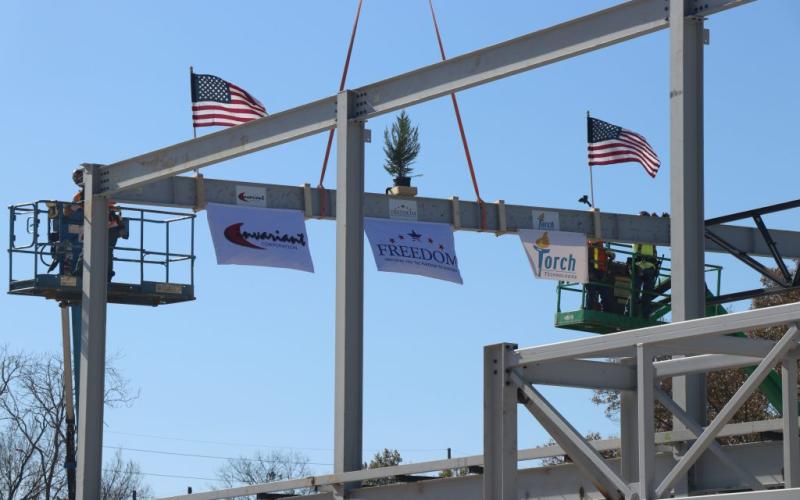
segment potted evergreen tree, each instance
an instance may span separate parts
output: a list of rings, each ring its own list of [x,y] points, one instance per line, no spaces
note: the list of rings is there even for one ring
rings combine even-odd
[[[406,196],[414,196],[417,192],[416,188],[410,186],[411,176],[414,170],[412,166],[420,151],[418,127],[414,127],[405,111],[401,111],[392,126],[384,131],[384,152],[387,158],[383,168],[393,177],[393,187],[387,189],[387,193]]]

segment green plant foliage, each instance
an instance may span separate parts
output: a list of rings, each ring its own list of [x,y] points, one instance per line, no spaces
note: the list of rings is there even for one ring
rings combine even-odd
[[[394,177],[408,177],[413,171],[412,165],[415,161],[420,151],[419,136],[418,127],[412,127],[410,119],[403,110],[398,116],[392,126],[384,131],[384,152],[386,156],[386,162],[383,167],[388,173]]]

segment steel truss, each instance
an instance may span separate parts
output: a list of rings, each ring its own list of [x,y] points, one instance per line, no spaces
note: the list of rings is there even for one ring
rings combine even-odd
[[[791,291],[800,288],[800,265],[792,276],[783,259],[788,256],[779,249],[784,247],[775,240],[773,233],[766,226],[761,216],[800,207],[800,199],[787,202],[753,209],[711,219],[705,221],[705,236],[707,240],[717,245],[777,285],[777,287],[755,289],[721,296],[716,298],[717,303]],[[745,219],[752,219],[777,268],[777,272],[773,271],[754,259],[746,249],[720,235],[718,229],[711,230],[711,227]]]
[[[484,370],[484,407],[485,463],[484,498],[507,500],[517,499],[516,466],[517,404],[525,406],[570,457],[577,467],[606,498],[663,498],[674,494],[673,488],[707,449],[739,478],[738,489],[763,490],[765,485],[715,441],[720,432],[776,365],[781,364],[784,413],[782,420],[784,488],[800,487],[800,445],[798,441],[797,388],[797,363],[800,352],[799,338],[800,304],[789,304],[717,317],[706,318],[538,347],[519,349],[513,344],[498,344],[485,347]],[[635,425],[622,425],[622,466],[618,474],[599,453],[533,386],[540,384],[623,391],[623,415],[634,415]],[[744,366],[756,366],[750,376],[707,426],[693,418],[658,385],[661,379]],[[654,409],[656,399],[684,424],[694,440],[679,459],[664,472],[656,469],[656,441]],[[725,335],[743,330],[788,324],[788,330],[778,342],[755,339],[734,339]],[[678,359],[655,361],[666,355],[681,355]]]

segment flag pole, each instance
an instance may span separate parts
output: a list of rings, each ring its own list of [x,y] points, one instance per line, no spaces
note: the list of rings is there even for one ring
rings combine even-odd
[[[190,65],[189,69],[190,73],[190,99],[192,106],[194,102],[193,85],[194,80],[193,75],[193,66]],[[202,176],[196,167],[193,171],[197,182],[202,182]],[[194,120],[192,116],[193,137],[195,140],[197,136],[196,133],[196,128],[194,124]]]
[[[593,174],[591,165],[590,163],[588,167],[589,169],[590,189],[590,193],[592,208],[594,209],[596,205],[595,204],[594,194],[593,189]],[[590,113],[587,109],[587,149],[589,144],[591,144],[591,138],[590,117]]]
[[[193,84],[193,66],[189,66],[190,76],[190,100],[193,105],[193,94],[192,90]],[[193,131],[193,138],[196,138],[196,128],[194,125],[194,121],[192,121]]]

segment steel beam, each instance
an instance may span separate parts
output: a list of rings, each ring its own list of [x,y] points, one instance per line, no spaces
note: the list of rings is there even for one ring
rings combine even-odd
[[[365,96],[367,104],[359,111],[362,118],[369,118],[556,62],[666,28],[668,23],[664,15],[663,0],[634,0],[510,40],[359,88],[354,91]],[[111,194],[260,150],[334,128],[336,97],[329,97],[324,99],[247,123],[106,166],[101,169],[102,182],[97,192]],[[711,2],[715,7],[704,10],[704,16],[744,3],[739,1]]]
[[[690,0],[669,0],[670,35],[670,154],[671,238],[672,320],[678,322],[703,317],[705,312],[704,234],[703,69],[703,17],[693,15],[694,2]],[[677,403],[698,423],[705,424],[707,403],[705,373],[673,378],[673,394]],[[689,491],[694,475],[693,470],[688,477],[688,482],[678,486],[675,491],[681,496]],[[680,419],[673,418],[673,428],[679,429],[684,426]]]
[[[240,186],[262,189],[266,192],[267,207],[307,211],[310,217],[334,220],[336,213],[335,190],[325,190],[329,201],[323,217],[319,203],[321,192],[316,188],[221,180],[204,178],[202,198],[209,203],[237,205],[236,188]],[[599,214],[605,240],[623,243],[645,242],[661,246],[670,246],[670,219],[610,213]],[[197,183],[194,177],[174,177],[118,193],[114,198],[117,202],[193,209],[197,205]],[[505,204],[506,233],[514,234],[520,229],[533,229],[532,212],[548,211],[558,213],[561,230],[593,234],[593,213],[585,211],[521,205]],[[739,247],[756,256],[771,256],[769,248],[760,238],[756,229],[742,226],[719,226],[716,230]],[[451,199],[415,197],[419,221],[453,223],[453,204]],[[772,230],[771,234],[786,258],[800,258],[800,232]],[[364,217],[389,218],[389,201],[393,197],[375,193],[366,193],[364,201]],[[480,208],[477,203],[463,200],[459,202],[460,230],[480,231]],[[496,233],[500,232],[498,203],[486,203],[487,217],[487,232]],[[722,248],[706,240],[706,251],[728,253]]]
[[[355,94],[346,90],[337,96],[337,184],[340,188],[337,193],[337,205],[339,209],[336,220],[336,293],[335,316],[335,398],[334,421],[334,472],[339,473],[358,470],[362,467],[363,369],[363,298],[364,294],[363,263],[364,234],[363,229],[364,155],[364,122],[353,118],[355,111]]]
[[[582,360],[562,360],[552,363],[541,362],[522,365],[518,372],[529,384],[541,384],[555,386],[631,391],[635,389],[635,372],[634,367],[614,362],[606,362]]]
[[[752,357],[763,357],[774,347],[775,342],[759,338],[754,338],[723,336],[705,337],[676,341],[669,344],[668,348],[679,354],[688,354],[692,353],[703,354],[723,354]]]
[[[800,438],[798,424],[798,415],[797,411],[798,405],[798,361],[796,357],[787,356],[782,363],[781,378],[782,385],[783,460],[784,480],[786,488],[796,487],[800,486]]]
[[[82,292],[82,326],[78,432],[77,475],[76,499],[87,500],[101,498],[101,483],[106,335],[106,319],[108,268],[108,213],[107,198],[97,195],[87,195],[84,204],[84,225]],[[84,181],[86,193],[91,193],[98,182],[99,169],[97,165],[85,164],[84,169]]]
[[[735,414],[772,370],[774,365],[782,359],[794,345],[798,336],[798,328],[795,324],[784,335],[774,348],[761,362],[703,432],[663,480],[656,490],[656,497],[661,498],[667,495],[674,484],[697,461],[719,432]]]
[[[502,500],[517,500],[516,476],[518,455],[517,448],[517,387],[510,379],[510,371],[507,367],[508,356],[517,346],[513,344],[502,343],[484,347],[484,453],[483,498]]]
[[[521,390],[525,398],[523,404],[542,426],[564,450],[581,471],[585,474],[605,497],[610,499],[622,497],[629,498],[631,491],[627,483],[618,476],[609,466],[606,461],[588,442],[538,391],[523,380],[513,368],[511,372],[511,379]]]
[[[655,491],[655,416],[654,408],[655,370],[653,364],[654,352],[652,348],[639,343],[636,348],[636,364],[637,370],[636,381],[637,435],[638,490],[639,498],[643,500],[652,498]]]
[[[677,341],[694,337],[721,335],[738,332],[752,328],[765,327],[797,322],[800,318],[800,303],[793,303],[718,316],[662,325],[635,330],[592,337],[536,347],[518,349],[512,362],[513,366],[534,362],[581,358],[603,358],[606,353],[634,347],[640,343],[669,345],[670,341]]]
[[[737,476],[742,479],[743,484],[747,485],[754,490],[761,490],[765,489],[759,480],[749,471],[744,468],[719,445],[716,441],[712,441],[709,446],[709,450],[727,467],[735,471]],[[661,404],[677,418],[680,419],[684,426],[697,436],[703,432],[703,428],[691,419],[687,413],[664,391],[659,387],[655,387],[655,396]]]
[[[657,378],[666,378],[688,374],[706,373],[726,369],[740,368],[754,366],[760,362],[761,358],[757,357],[723,355],[711,354],[709,355],[704,355],[684,357],[668,360],[655,362],[656,374]]]
[[[620,390],[620,410],[619,414],[620,426],[620,436],[619,443],[620,455],[620,476],[626,483],[631,484],[638,482],[638,452],[637,448],[638,430],[638,416],[636,387],[636,358],[624,358],[616,361],[616,363],[629,369],[633,385],[632,390]]]

